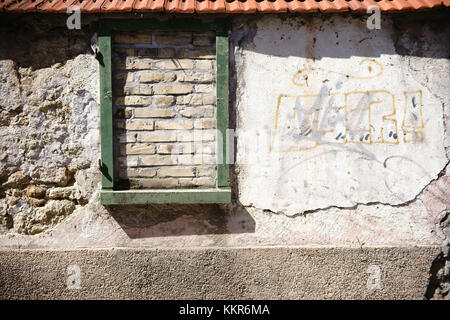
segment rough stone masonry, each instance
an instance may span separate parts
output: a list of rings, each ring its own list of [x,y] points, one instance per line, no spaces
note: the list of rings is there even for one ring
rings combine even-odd
[[[381,30],[367,30],[365,16],[344,14],[230,16],[230,128],[236,130],[235,163],[231,168],[233,202],[228,205],[191,205],[101,206],[98,198],[101,185],[99,133],[99,65],[91,48],[91,40],[98,31],[98,16],[83,14],[81,30],[67,30],[65,15],[0,15],[0,298],[83,298],[87,297],[172,298],[346,298],[435,299],[449,298],[450,177],[448,167],[450,155],[449,45],[450,23],[447,10],[394,15],[382,14]],[[114,36],[114,101],[118,168],[125,187],[160,188],[162,180],[174,187],[207,187],[215,178],[215,165],[196,161],[197,155],[214,156],[214,147],[198,153],[195,144],[215,147],[214,135],[201,142],[191,138],[196,130],[211,131],[215,126],[213,43],[209,34],[188,34],[181,30],[174,38],[153,31]],[[81,290],[67,291],[67,267],[75,265],[81,269]],[[379,272],[380,287],[366,286],[374,266]],[[142,18],[165,19],[157,15],[146,15]],[[209,14],[198,19],[213,19]]]
[[[116,110],[117,122],[120,184],[127,188],[182,188],[197,187],[210,188],[216,186],[215,145],[216,138],[215,123],[215,32],[169,32],[148,31],[140,33],[120,33],[113,35],[113,55],[114,103]]]

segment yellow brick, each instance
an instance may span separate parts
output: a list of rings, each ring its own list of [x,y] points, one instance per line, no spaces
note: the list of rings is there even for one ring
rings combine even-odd
[[[216,164],[216,157],[212,155],[178,155],[178,164],[181,165],[192,165],[211,164]]]
[[[147,166],[173,165],[177,163],[177,158],[176,156],[172,156],[166,155],[167,156],[155,155],[150,155],[148,156],[144,155],[139,157],[139,161],[140,165]]]
[[[197,61],[196,62],[196,67],[197,69],[206,70],[213,70],[214,65],[213,61],[209,60],[199,60]]]
[[[177,104],[188,104],[194,106],[200,106],[206,104],[214,104],[216,99],[214,96],[201,94],[202,93],[196,93],[188,95],[177,97]]]
[[[139,179],[138,182],[140,187],[142,188],[155,189],[174,188],[179,187],[179,179],[173,178],[167,178],[163,179]]]
[[[136,56],[140,57],[157,58],[168,58],[175,57],[175,49],[171,48],[136,48],[135,51]]]
[[[191,93],[193,89],[193,85],[177,84],[158,84],[153,86],[153,90],[155,94],[163,95],[168,94],[186,94]]]
[[[214,59],[215,57],[215,51],[213,50],[206,50],[204,49],[200,50],[182,49],[178,51],[178,56],[179,58],[198,59]]]
[[[125,68],[128,70],[140,70],[151,69],[152,67],[152,62],[151,60],[147,60],[134,58],[127,58],[125,62]]]
[[[185,69],[193,69],[194,67],[194,61],[189,59],[168,59],[166,60],[162,60],[158,61],[155,63],[155,67],[161,69],[168,69],[172,70]]]
[[[118,157],[119,165],[119,166],[123,168],[126,167],[137,167],[138,165],[138,157],[134,156],[126,156],[122,157]]]
[[[143,142],[174,142],[177,140],[177,136],[176,132],[170,131],[156,131],[154,132],[147,132],[139,133],[138,137],[138,141]]]
[[[193,127],[193,121],[191,120],[156,120],[155,125],[156,129],[161,130],[167,130],[186,129],[192,129]]]
[[[181,142],[198,141],[214,141],[216,136],[216,130],[188,130],[190,131],[185,130],[184,131],[178,132],[177,135],[177,140]]]
[[[185,82],[204,83],[209,83],[214,82],[215,78],[215,75],[209,72],[186,72],[184,73],[180,73],[177,78],[179,82]]]
[[[173,110],[172,109],[162,108],[140,108],[135,110],[135,117],[140,118],[152,117],[159,118],[170,118],[174,116]]]
[[[158,48],[158,58],[171,58],[175,57],[175,49],[171,48]]]
[[[123,98],[123,105],[127,106],[136,106],[147,105],[151,104],[152,98],[151,96],[126,96]],[[117,104],[117,100],[115,105],[122,105],[122,103],[118,104]]]
[[[212,106],[199,106],[195,107],[186,107],[182,109],[179,110],[179,113],[184,117],[190,118],[193,117],[212,117],[214,114],[214,107]]]
[[[198,167],[196,170],[197,176],[201,177],[206,176],[214,177],[216,173],[216,168],[214,167]]]
[[[192,178],[193,179],[185,178],[181,177],[179,180],[179,183],[181,187],[196,187],[211,188],[216,186],[216,181],[214,178],[210,177]]]
[[[152,168],[128,168],[124,169],[120,169],[119,172],[119,177],[122,178],[137,177],[141,177],[148,178],[156,176],[156,174],[157,170]]]
[[[157,33],[156,36],[156,41],[158,44],[167,45],[175,45],[173,46],[182,45],[187,45],[192,43],[192,33],[184,32],[177,32],[179,31],[174,32],[164,31],[166,32]]]
[[[120,154],[123,155],[128,155],[147,154],[153,154],[157,151],[155,145],[151,144],[126,144],[120,146]]]
[[[194,122],[194,128],[197,129],[214,129],[216,125],[216,123],[215,119],[196,119]]]
[[[192,179],[193,184],[197,186],[209,187],[213,187],[216,185],[216,181],[214,178],[210,177],[202,177],[200,178],[196,178]]]
[[[177,104],[185,105],[189,104],[190,105],[202,105],[215,104],[215,96],[211,95],[201,94],[196,93],[198,94],[193,94],[181,96],[177,97]]]
[[[131,143],[136,142],[137,133],[123,133],[125,134],[120,134],[118,135],[118,139],[120,143]]]
[[[142,82],[151,82],[149,83],[158,82],[167,82],[174,81],[176,77],[175,73],[165,72],[146,72],[144,73],[140,73],[139,76],[139,81]]]
[[[195,177],[194,168],[173,167],[164,167],[159,169],[158,170],[158,176],[161,177]]]
[[[134,120],[130,121],[122,121],[118,122],[118,128],[132,131],[149,130],[153,130],[154,128],[154,122],[150,120]]]
[[[172,96],[155,96],[155,100],[154,100],[156,105],[159,106],[164,107],[171,106],[174,104],[175,98]]]
[[[215,154],[216,147],[215,143],[211,142],[209,143],[196,143],[195,146],[195,154]]]
[[[195,92],[200,93],[207,93],[214,94],[215,92],[215,86],[212,84],[198,84],[200,85],[195,85]]]
[[[200,33],[202,34],[194,33],[193,36],[193,42],[194,46],[212,46],[215,44],[215,40],[216,36],[214,32],[209,32],[205,33]]]
[[[127,44],[151,44],[152,40],[152,36],[151,33],[144,33],[129,32],[125,33],[118,33],[113,36],[114,43]]]
[[[152,89],[151,85],[135,85],[131,86],[125,86],[123,89],[124,94],[127,95],[152,95]]]
[[[175,144],[160,144],[158,147],[158,151],[156,151],[160,154],[190,154],[194,153],[194,145],[191,143],[179,143]]]

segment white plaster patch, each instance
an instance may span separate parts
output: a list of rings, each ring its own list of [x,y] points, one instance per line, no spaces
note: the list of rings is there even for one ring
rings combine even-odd
[[[79,55],[74,59],[70,76],[71,85],[79,90],[84,90],[89,91],[94,99],[99,103],[99,84],[98,63],[93,55],[84,54],[86,55]]]
[[[360,203],[379,202],[389,204],[400,204],[412,199],[442,170],[447,161],[443,142],[444,136],[442,102],[431,92],[417,81],[401,57],[396,54],[389,24],[384,24],[383,29],[372,33],[364,27],[363,22],[338,17],[325,21],[316,18],[302,26],[294,19],[281,20],[265,18],[260,20],[252,47],[243,51],[236,59],[244,71],[240,76],[245,85],[238,94],[238,143],[237,162],[240,167],[239,175],[240,201],[244,204],[290,215],[304,211],[333,206],[350,207]]]

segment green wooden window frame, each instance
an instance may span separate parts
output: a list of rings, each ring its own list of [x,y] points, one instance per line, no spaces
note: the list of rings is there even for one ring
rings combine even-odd
[[[102,173],[102,188],[100,198],[101,203],[105,205],[162,203],[229,203],[231,199],[231,193],[229,177],[229,168],[226,143],[227,131],[229,120],[229,94],[228,89],[229,75],[228,71],[229,65],[229,40],[228,36],[229,24],[226,19],[217,19],[211,22],[206,22],[196,19],[174,19],[163,21],[152,19],[101,19],[98,37],[100,74],[100,124],[101,146],[101,158],[100,169]],[[216,31],[216,87],[217,129],[222,136],[223,143],[217,138],[217,157],[222,160],[217,166],[217,188],[199,189],[117,190],[114,168],[114,127],[112,95],[112,76],[111,53],[112,45],[111,36],[114,31],[139,31],[142,30],[205,31]]]

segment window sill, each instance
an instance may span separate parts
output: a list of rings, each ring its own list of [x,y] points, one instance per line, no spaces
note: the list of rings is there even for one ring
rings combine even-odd
[[[165,189],[143,190],[101,190],[100,199],[102,205],[116,205],[139,204],[163,204],[176,203],[180,204],[184,203],[189,204],[216,203],[231,203],[231,188],[216,188],[214,189]]]

